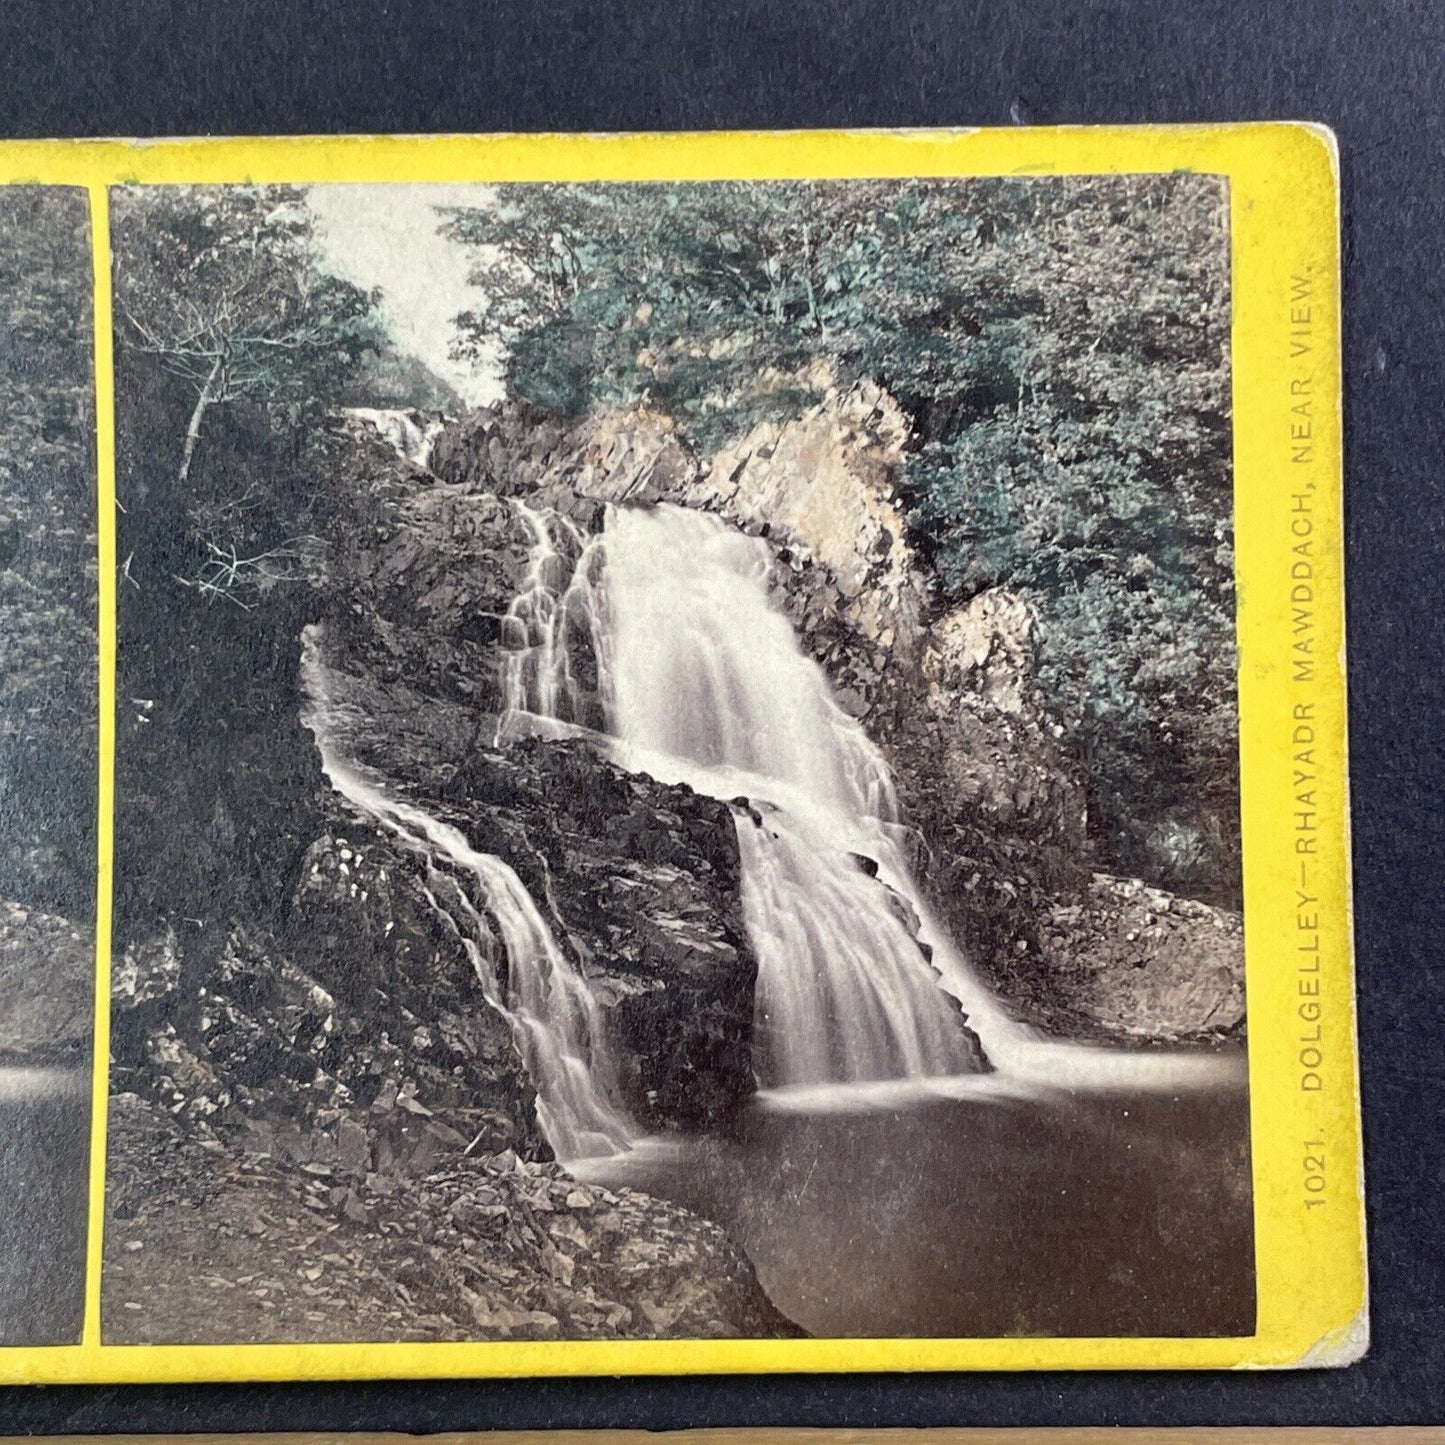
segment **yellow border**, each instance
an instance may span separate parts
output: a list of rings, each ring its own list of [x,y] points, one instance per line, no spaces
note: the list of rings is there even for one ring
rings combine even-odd
[[[1364,1350],[1366,1293],[1349,891],[1343,624],[1337,164],[1332,137],[1314,126],[1269,125],[960,131],[743,133],[642,136],[537,136],[0,143],[0,182],[84,185],[92,194],[99,443],[101,669],[98,1038],[107,1036],[115,637],[114,450],[107,186],[120,183],[388,181],[644,180],[1203,171],[1228,177],[1232,207],[1236,500],[1247,974],[1259,1302],[1258,1333],[1249,1339],[927,1339],[202,1346],[102,1346],[99,1334],[99,1274],[103,1221],[106,1049],[97,1048],[87,1306],[79,1346],[0,1349],[0,1381],[83,1382],[799,1371],[1273,1366],[1344,1363]],[[1312,1194],[1307,1157],[1325,1158],[1325,1187]]]
[[[89,192],[93,260],[95,403],[97,421],[99,668],[97,863],[98,877],[96,921],[97,975],[95,1039],[108,1041],[110,1034],[111,914],[113,866],[115,691],[117,637],[114,392],[109,210],[106,187],[96,184]],[[109,1048],[94,1048],[90,1167],[91,1192],[88,1224],[87,1267],[83,1339],[91,1342],[100,1339],[100,1262],[103,1243],[106,1113],[100,1102],[108,1099]]]

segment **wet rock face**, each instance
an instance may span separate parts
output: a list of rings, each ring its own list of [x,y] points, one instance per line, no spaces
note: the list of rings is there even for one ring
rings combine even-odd
[[[501,857],[518,874],[563,947],[591,982],[617,1044],[629,1109],[646,1127],[694,1129],[724,1125],[755,1088],[750,1045],[756,967],[742,917],[736,836],[729,807],[681,787],[624,772],[584,739],[519,739],[501,750],[492,746],[497,716],[468,702],[429,693],[425,684],[443,672],[454,654],[450,621],[439,629],[425,612],[379,621],[366,594],[364,609],[350,624],[327,624],[325,636],[336,745],[349,757],[391,780],[460,829],[476,849]],[[512,555],[511,532],[467,540],[478,549],[468,568],[457,568],[453,603],[462,613],[464,590],[484,585],[497,551]],[[495,707],[501,650],[493,645],[478,663],[472,695]],[[428,556],[461,544],[419,533],[395,544]],[[407,658],[406,682],[390,680],[396,658]],[[447,513],[427,511],[427,523],[446,530]],[[378,665],[376,636],[385,635],[388,662]],[[504,585],[517,589],[522,568]]]
[[[535,1095],[505,1020],[487,1002],[483,985],[457,935],[427,900],[424,862],[388,838],[355,824],[339,826],[310,849],[282,940],[289,951],[348,1014],[346,1028],[356,1056],[350,1071],[355,1102],[368,1110],[367,1127],[386,1133],[410,1120],[433,1119],[447,1127],[449,1147],[460,1139],[481,1148],[514,1147],[529,1157],[544,1157],[547,1148],[536,1123]]]
[[[310,848],[285,927],[278,936],[235,930],[217,959],[185,966],[174,935],[131,946],[114,971],[115,1054],[118,1084],[141,1090],[179,1118],[208,1122],[222,1136],[268,1156],[329,1168],[346,1159],[361,1172],[408,1177],[466,1149],[514,1148],[532,1158],[548,1154],[536,1122],[535,1097],[504,1020],[489,1006],[464,950],[426,902],[418,860],[361,827],[327,833]]]
[[[622,772],[582,740],[529,740],[501,753],[479,749],[468,756],[449,784],[448,795],[470,819],[473,844],[506,858],[537,900],[549,903],[559,944],[570,950],[588,978],[619,1043],[629,1107],[646,1127],[692,1130],[725,1125],[755,1088],[750,1044],[756,968],[741,913],[738,845],[729,807],[685,788]]]
[[[424,861],[385,835],[340,818],[307,850],[284,925],[273,935],[236,929],[216,959],[190,958],[173,933],[132,944],[113,969],[117,1086],[140,1090],[178,1118],[204,1124],[225,1140],[294,1165],[404,1181],[470,1151],[514,1150],[525,1159],[550,1157],[537,1123],[535,1093],[507,1022],[492,1006],[460,939],[427,898]],[[432,806],[515,869],[596,992],[620,1055],[625,1103],[648,1129],[724,1127],[754,1088],[750,1043],[755,966],[740,913],[737,844],[728,808],[708,798],[622,772],[581,741],[523,742],[505,754],[481,747],[448,765],[443,760],[444,732],[403,762],[389,733],[390,760],[414,795],[434,787]],[[385,707],[369,720],[384,735]]]

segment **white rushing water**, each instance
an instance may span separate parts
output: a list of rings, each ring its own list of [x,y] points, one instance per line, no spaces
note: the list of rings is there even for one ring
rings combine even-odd
[[[889,769],[860,726],[837,706],[822,669],[804,654],[789,621],[769,600],[767,545],[708,515],[664,505],[653,509],[612,509],[602,538],[582,539],[565,519],[522,508],[535,537],[528,579],[508,616],[502,736],[528,717],[591,726],[599,709],[619,763],[723,800],[748,799],[736,812],[745,918],[759,967],[753,1052],[760,1081],[772,1087],[946,1076],[969,1070],[972,1059],[956,998],[982,1033],[1012,1030],[930,916],[895,840],[896,808]]]
[[[890,770],[862,727],[836,704],[828,680],[769,596],[770,550],[715,517],[670,506],[610,509],[603,534],[586,538],[567,519],[516,505],[534,533],[528,573],[503,622],[503,705],[495,742],[530,733],[585,733],[608,747],[619,765],[732,803],[740,854],[744,916],[758,965],[754,1028],[754,1069],[773,1102],[809,1110],[866,1107],[870,1091],[887,1103],[909,1086],[999,1098],[1016,1089],[1117,1087],[1174,1090],[1234,1076],[1238,1060],[1098,1049],[1040,1039],[1004,1013],[932,914],[906,862]],[[597,1000],[512,868],[345,756],[345,710],[336,706],[314,627],[303,636],[307,714],[329,781],[356,810],[425,861],[428,898],[463,946],[491,1004],[507,1019],[537,1093],[539,1122],[559,1159],[603,1159],[636,1147],[640,1131],[619,1102],[616,1065]],[[999,1074],[988,1084],[977,1074],[960,1007]]]
[[[598,730],[604,727],[597,673],[605,671],[605,598],[602,578],[604,558],[600,537],[585,538],[571,522],[555,513],[540,513],[518,502],[515,507],[534,535],[527,573],[502,622],[501,642],[505,650],[501,682],[503,707],[499,716],[496,743],[504,742],[519,718],[541,719]]]
[[[340,755],[335,739],[337,717],[315,627],[303,633],[302,678],[308,702],[304,720],[315,736],[327,779],[363,817],[385,830],[425,862],[428,898],[464,947],[490,1004],[506,1018],[537,1094],[539,1125],[560,1160],[606,1156],[629,1147],[638,1131],[616,1100],[616,1070],[600,1011],[591,990],[561,948],[521,880],[503,859],[473,849],[461,831],[413,804],[390,795],[382,782]]]
[[[418,422],[416,414],[405,409],[392,408],[342,407],[342,414],[372,427],[400,456],[423,469],[429,468],[432,447],[446,424],[438,417],[423,425]]]
[[[672,506],[610,509],[602,537],[583,538],[566,519],[521,507],[536,538],[528,583],[514,608],[502,735],[595,726],[599,710],[619,764],[749,808],[735,808],[746,922],[759,966],[755,1026],[755,1063],[761,1083],[817,1108],[825,1093],[859,1104],[868,1088],[920,1082],[934,1093],[952,1078],[970,1095],[980,1090],[954,999],[1009,1087],[1171,1089],[1210,1085],[1239,1074],[1240,1061],[1218,1056],[1104,1049],[1044,1039],[1011,1017],[983,985],[926,902],[903,853],[891,772],[860,724],[838,707],[823,669],[805,654],[790,623],[768,595],[769,548],[714,516]]]
[[[606,530],[612,729],[636,766],[720,798],[749,797],[756,817],[738,813],[745,918],[759,966],[755,1049],[760,1080],[771,1086],[792,1086],[951,1075],[969,1070],[971,1057],[954,998],[963,1005],[984,1043],[1013,1027],[993,1006],[926,907],[896,840],[896,804],[888,767],[860,725],[837,706],[822,668],[804,654],[793,628],[768,595],[769,547],[710,515],[666,507],[614,510]]]

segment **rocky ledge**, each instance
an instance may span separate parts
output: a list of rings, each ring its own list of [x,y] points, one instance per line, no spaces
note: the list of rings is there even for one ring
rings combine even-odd
[[[113,965],[114,1110],[106,1303],[109,1339],[522,1338],[791,1334],[767,1300],[748,1263],[720,1229],[683,1209],[633,1192],[582,1188],[554,1163],[538,1125],[535,1092],[506,1019],[495,1009],[454,924],[433,905],[427,860],[323,790],[309,804],[326,826],[292,861],[286,898],[272,915],[233,916],[224,936],[185,917],[129,945]],[[339,748],[513,867],[599,998],[621,1051],[624,1104],[647,1129],[725,1127],[753,1088],[749,1039],[755,966],[740,915],[737,842],[727,806],[616,768],[586,739],[524,739],[498,752],[475,710],[334,670],[329,675]]]
[[[1145,885],[1138,880],[1097,874],[1092,879],[1084,902],[1055,904],[1040,923],[1039,944],[1049,986],[1058,992],[1056,979],[1068,979],[1067,998],[1079,1001],[1076,1032],[1081,1035],[1162,1043],[1223,1042],[1241,1037],[1247,1020],[1242,970],[1243,934],[1241,915]]]
[[[541,908],[557,943],[589,982],[620,1050],[621,1084],[629,1111],[648,1130],[725,1128],[754,1089],[751,1037],[756,964],[742,918],[739,848],[729,806],[690,790],[621,769],[589,737],[521,738],[502,748],[490,747],[496,717],[336,668],[326,668],[333,745],[464,834],[473,848],[506,861]],[[409,913],[396,917],[398,863],[396,843],[350,821],[343,825],[356,856],[339,861],[332,846],[314,848],[286,932],[289,950],[328,980],[352,976],[366,990],[378,983],[387,997],[400,997],[390,982],[360,978],[356,959],[388,957],[407,944]],[[453,938],[442,970],[449,978],[470,968]],[[438,995],[425,980],[411,1003],[419,1015]],[[435,923],[436,913],[413,883],[411,908]],[[374,883],[379,858],[388,878]],[[319,906],[326,922],[312,922]]]
[[[751,1267],[721,1229],[680,1208],[628,1189],[614,1191],[578,1183],[556,1164],[525,1161],[513,1151],[467,1157],[455,1154],[423,1175],[367,1174],[341,1163],[289,1167],[267,1152],[223,1145],[207,1126],[184,1125],[151,1101],[124,1092],[111,1100],[103,1332],[107,1343],[211,1343],[521,1339],[790,1337],[801,1333],[767,1302]]]

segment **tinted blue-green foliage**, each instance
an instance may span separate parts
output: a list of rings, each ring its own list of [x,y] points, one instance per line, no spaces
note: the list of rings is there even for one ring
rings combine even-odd
[[[648,401],[671,412],[700,451],[712,451],[763,418],[792,415],[830,385],[866,376],[888,388],[912,418],[908,508],[919,542],[935,566],[942,603],[1000,583],[1032,596],[1044,617],[1041,669],[1045,690],[1093,785],[1092,826],[1113,859],[1190,887],[1231,894],[1237,886],[1227,204],[1222,182],[1205,176],[991,179],[965,181],[501,187],[495,208],[453,213],[449,229],[488,258],[477,274],[484,304],[458,321],[460,350],[506,341],[511,385],[529,398],[573,413],[599,402]]]

